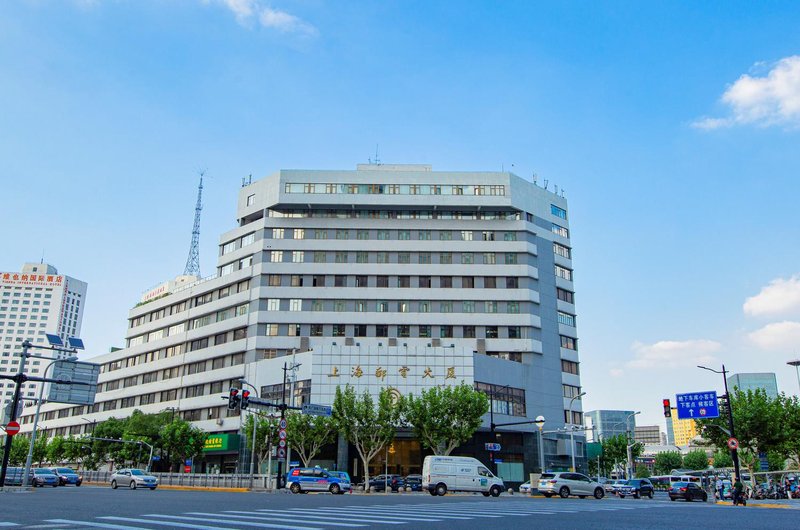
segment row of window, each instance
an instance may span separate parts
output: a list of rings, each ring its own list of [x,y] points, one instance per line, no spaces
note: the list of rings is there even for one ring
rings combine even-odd
[[[506,253],[486,252],[482,253],[466,252],[413,252],[363,251],[307,251],[299,250],[293,251],[273,250],[264,252],[265,261],[272,263],[348,263],[387,263],[406,264],[416,263],[423,264],[453,264],[455,255],[455,263],[495,265],[499,263],[510,265],[518,265],[520,253]],[[238,268],[235,262],[222,266],[219,274],[224,275],[248,266],[252,265],[252,256],[238,260]],[[480,262],[475,258],[480,255]],[[438,257],[434,262],[433,256]]]
[[[420,210],[355,210],[351,208],[345,209],[320,209],[282,210],[268,209],[266,212],[269,217],[276,218],[324,218],[347,219],[392,219],[411,220],[415,219],[430,220],[522,220],[522,212],[493,211],[489,210],[472,211]],[[526,212],[526,222],[534,222],[534,216]],[[255,221],[258,217],[247,218],[245,223]]]
[[[121,379],[111,380],[98,385],[98,392],[104,392],[171,379],[178,377],[182,374],[187,376],[211,370],[221,369],[226,367],[240,365],[244,363],[244,353],[240,352],[215,358],[149,372],[142,374],[131,376]]]
[[[193,319],[187,322],[183,322],[145,334],[133,337],[128,340],[128,347],[131,347],[165,338],[203,327],[210,324],[224,321],[236,317],[248,314],[249,304],[242,304],[237,306],[228,308]]]
[[[324,240],[328,239],[330,234],[334,234],[336,240],[349,240],[354,231],[357,240],[417,240],[431,240],[450,241],[454,239],[465,241],[498,241],[497,232],[488,230],[480,231],[464,230],[460,231],[446,230],[414,230],[402,229],[398,230],[378,229],[315,229],[297,228],[293,229],[273,228],[267,230],[267,234],[273,239],[284,239],[288,236],[295,240],[308,239]],[[517,241],[517,232],[502,232],[504,241]]]
[[[410,195],[448,195],[505,196],[505,185],[444,185],[422,184],[350,184],[328,183],[285,183],[284,192],[288,194],[365,194]],[[254,199],[254,195],[248,196],[248,204],[250,204],[250,197]]]
[[[388,312],[407,313],[411,312],[428,313],[432,312],[445,313],[459,312],[466,313],[499,313],[520,314],[520,302],[516,301],[505,302],[491,301],[478,302],[474,301],[434,301],[426,300],[422,301],[350,300],[339,299],[331,300],[316,299],[312,300],[294,299],[285,300],[277,299],[267,299],[266,311],[280,311],[299,312],[303,311],[324,312]]]
[[[319,337],[323,336],[342,337],[396,337],[403,338],[416,337],[429,338],[433,337],[448,338],[499,338],[522,339],[530,338],[530,328],[518,326],[479,326],[425,325],[347,324],[281,324],[274,323],[263,325],[259,333],[268,336],[308,336]]]
[[[403,288],[457,288],[468,289],[476,288],[494,289],[498,288],[515,289],[520,288],[520,277],[500,277],[488,276],[484,277],[464,276],[412,276],[400,275],[396,276],[382,275],[373,276],[365,275],[312,275],[308,276],[300,275],[290,275],[270,274],[267,278],[268,285],[272,287],[279,287],[283,286],[298,287],[308,286],[315,287],[350,287],[365,288],[369,287],[384,288],[394,287]],[[438,285],[433,281],[438,277]],[[327,278],[333,278],[332,283]]]
[[[158,320],[165,317],[181,313],[190,308],[194,308],[231,295],[249,290],[251,280],[247,279],[233,284],[227,285],[216,290],[212,291],[196,296],[189,300],[184,300],[166,307],[161,308],[129,320],[129,327],[132,328],[140,325]]]

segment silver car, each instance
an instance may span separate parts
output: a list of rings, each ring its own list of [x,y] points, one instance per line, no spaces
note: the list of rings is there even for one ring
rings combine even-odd
[[[155,476],[151,475],[144,471],[139,469],[134,469],[127,468],[123,469],[118,469],[111,477],[111,488],[115,489],[120,486],[135,489],[139,487],[145,487],[151,490],[156,490],[158,484],[158,480]]]
[[[558,472],[554,473],[544,473],[540,477],[538,490],[547,498],[557,494],[562,498],[566,498],[570,496],[577,496],[581,499],[591,495],[597,499],[602,499],[605,494],[603,486],[599,483],[594,481],[587,476],[579,473],[569,472]]]

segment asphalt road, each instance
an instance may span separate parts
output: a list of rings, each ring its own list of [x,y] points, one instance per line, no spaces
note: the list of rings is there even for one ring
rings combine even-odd
[[[544,526],[549,529],[596,529],[695,528],[788,528],[796,525],[798,510],[724,506],[699,503],[669,502],[664,496],[651,500],[618,499],[547,499],[503,495],[499,498],[485,498],[479,495],[451,495],[435,498],[425,493],[407,494],[333,495],[325,494],[294,495],[287,493],[276,494],[117,489],[84,486],[40,489],[30,493],[0,493],[0,528],[101,528],[121,530],[190,529],[218,530],[235,529],[251,530],[259,528],[313,530],[380,529],[450,529],[481,530]]]

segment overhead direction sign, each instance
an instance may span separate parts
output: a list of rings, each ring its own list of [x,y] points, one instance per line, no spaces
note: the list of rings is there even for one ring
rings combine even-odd
[[[67,403],[81,405],[94,405],[95,396],[100,369],[100,365],[95,363],[60,360],[53,363],[53,379],[64,381],[64,384],[55,383],[51,384],[48,398],[49,402]]]
[[[704,392],[699,392],[679,394],[676,395],[676,403],[679,419],[693,419],[716,418],[720,416],[717,396],[716,391],[706,391]]]
[[[302,409],[302,414],[307,414],[321,416],[332,416],[332,407],[328,406],[311,404],[303,404]]]

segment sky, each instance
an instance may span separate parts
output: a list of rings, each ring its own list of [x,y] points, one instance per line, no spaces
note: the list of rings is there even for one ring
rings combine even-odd
[[[695,367],[699,364],[738,372],[776,372],[780,390],[798,394],[797,372],[785,362],[800,357],[800,260],[798,200],[800,196],[800,6],[795,2],[555,2],[242,0],[11,0],[0,3],[0,221],[4,231],[0,269],[14,272],[25,262],[44,260],[90,285],[81,333],[91,356],[123,344],[127,313],[146,289],[182,272],[188,255],[199,171],[206,171],[200,253],[202,274],[214,273],[219,235],[235,226],[236,199],[243,177],[260,178],[280,169],[353,169],[378,153],[384,163],[425,163],[437,170],[511,171],[559,186],[569,201],[584,408],[641,410],[637,424],[664,424],[660,400],[681,392],[722,390],[722,377]]]

